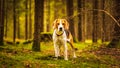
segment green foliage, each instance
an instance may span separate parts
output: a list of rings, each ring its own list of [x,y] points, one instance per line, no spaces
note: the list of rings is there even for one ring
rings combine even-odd
[[[116,68],[118,67],[120,63],[113,57],[110,56],[112,55],[107,55],[107,53],[105,54],[98,54],[98,53],[96,54],[97,51],[94,51],[99,48],[93,49],[91,51],[91,48],[95,48],[92,46],[96,46],[100,44],[96,44],[92,45],[91,46],[86,43],[77,43],[73,44],[78,48],[78,51],[76,52],[78,57],[75,59],[72,58],[72,51],[70,51],[71,50],[69,45],[68,44],[69,50],[69,59],[68,61],[65,61],[63,56],[63,52],[62,51],[62,55],[60,59],[56,60],[54,57],[54,50],[53,43],[49,42],[41,42],[41,52],[34,52],[31,50],[32,46],[32,42],[31,44],[24,44],[20,43],[22,44],[11,46],[13,45],[7,45],[7,44],[3,46],[0,46],[0,67],[5,68],[5,67],[10,68],[27,68],[25,67],[32,68],[37,68],[35,67],[42,68],[74,68],[72,67],[77,68],[103,68],[116,67]],[[100,52],[99,50],[98,52]],[[105,52],[104,50],[103,52]]]
[[[17,25],[19,21],[20,33],[20,38],[24,39],[25,33],[25,13],[26,11],[25,6],[25,2],[26,0],[16,0],[16,4],[15,2],[16,6],[15,5],[16,14],[16,19],[17,23],[16,23]],[[5,16],[7,17],[7,21],[5,17],[5,19],[7,22],[7,37],[9,38],[13,38],[13,0],[6,0],[6,4],[7,2],[6,7],[6,11],[4,12],[6,12]],[[31,13],[31,19],[32,25],[32,29],[35,29],[33,28],[34,24],[34,0],[31,0],[31,3],[32,1],[31,6],[31,12],[29,10],[28,13],[29,15]],[[28,10],[30,8],[29,4],[28,6]],[[33,33],[33,32],[31,29],[32,33]],[[17,32],[16,35],[17,37]],[[28,0],[29,2],[30,0]],[[16,31],[18,31],[17,29]],[[6,30],[6,27],[5,28]]]

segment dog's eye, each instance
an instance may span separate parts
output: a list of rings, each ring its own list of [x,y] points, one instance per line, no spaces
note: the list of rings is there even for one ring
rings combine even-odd
[[[65,25],[63,22],[62,25]]]
[[[59,25],[59,23],[56,24]]]

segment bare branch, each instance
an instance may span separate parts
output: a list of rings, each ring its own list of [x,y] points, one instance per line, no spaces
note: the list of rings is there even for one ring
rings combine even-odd
[[[108,12],[104,10],[99,10],[97,11],[101,11],[105,13],[113,19],[120,28],[120,25],[118,21]]]
[[[83,10],[76,15],[71,16],[67,17],[66,18],[66,19],[70,19],[82,14],[87,12],[90,11],[98,11],[103,12],[112,18],[119,27],[120,27],[120,25],[119,21],[116,20],[114,16],[107,11],[99,9],[94,9],[90,10]]]

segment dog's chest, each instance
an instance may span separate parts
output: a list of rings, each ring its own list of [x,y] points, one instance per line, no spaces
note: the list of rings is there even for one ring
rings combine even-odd
[[[65,39],[64,36],[60,36],[56,37],[56,44],[61,45],[63,45],[65,43]]]

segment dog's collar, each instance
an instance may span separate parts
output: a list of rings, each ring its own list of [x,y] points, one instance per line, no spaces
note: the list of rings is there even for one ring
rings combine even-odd
[[[57,36],[59,36],[63,35],[64,32],[63,32],[60,34],[56,33]]]

